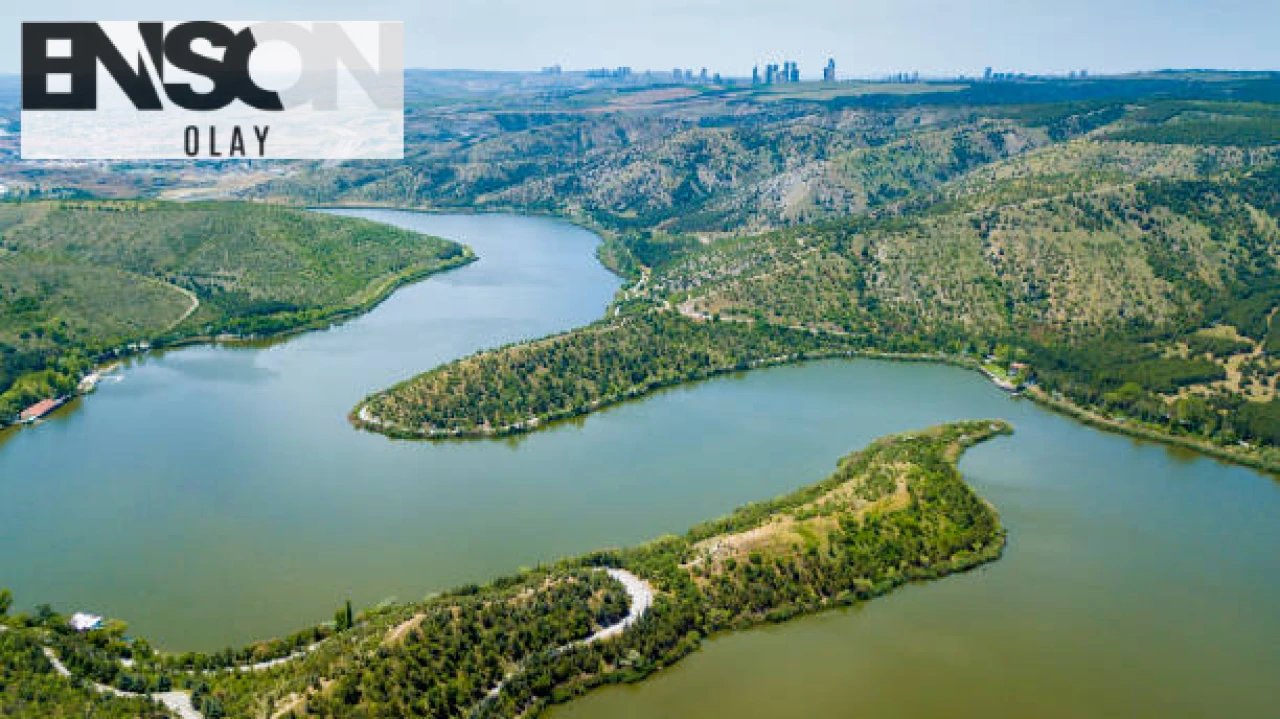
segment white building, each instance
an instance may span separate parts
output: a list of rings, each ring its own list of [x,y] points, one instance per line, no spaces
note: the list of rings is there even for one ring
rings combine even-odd
[[[69,625],[75,630],[79,632],[84,632],[101,628],[103,623],[103,617],[86,613],[77,612],[72,615],[69,621]]]

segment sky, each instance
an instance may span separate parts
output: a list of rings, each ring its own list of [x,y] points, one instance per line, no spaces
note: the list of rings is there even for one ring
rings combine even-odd
[[[1088,69],[1092,74],[1168,68],[1280,69],[1280,2],[1274,0],[972,0],[965,2],[926,0],[509,0],[223,0],[196,4],[198,17],[172,0],[52,0],[38,4],[7,0],[0,4],[0,24],[11,40],[0,44],[0,73],[18,73],[20,22],[38,20],[397,20],[406,22],[406,67],[527,70],[557,63],[568,69],[626,65],[638,69],[705,68],[728,75],[746,76],[755,64],[797,60],[805,77],[819,75],[828,58],[835,58],[840,76],[865,77],[907,70],[929,75],[979,74],[986,65],[999,70],[1040,73]]]

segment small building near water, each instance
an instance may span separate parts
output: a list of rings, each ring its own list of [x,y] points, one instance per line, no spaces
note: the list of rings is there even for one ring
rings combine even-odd
[[[62,402],[58,399],[45,399],[21,411],[20,416],[20,421],[30,423],[48,414],[58,407]]]
[[[79,392],[84,393],[93,392],[101,378],[100,374],[96,372],[91,372],[82,378],[79,383],[77,388]]]
[[[73,614],[68,623],[71,628],[78,632],[85,632],[102,628],[103,624],[103,617],[86,613],[77,612]]]

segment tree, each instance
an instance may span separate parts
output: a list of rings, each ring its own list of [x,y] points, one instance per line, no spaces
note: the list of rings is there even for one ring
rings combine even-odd
[[[6,616],[12,605],[13,600],[13,596],[11,591],[7,589],[0,589],[0,617]]]
[[[49,604],[44,603],[36,606],[36,615],[37,623],[42,626],[48,626],[57,615]]]
[[[347,600],[344,608],[340,608],[335,614],[335,622],[337,631],[341,632],[351,628],[354,624],[354,620],[352,606],[350,600]]]
[[[216,697],[209,697],[204,701],[203,713],[207,719],[221,719],[227,715],[220,699]]]

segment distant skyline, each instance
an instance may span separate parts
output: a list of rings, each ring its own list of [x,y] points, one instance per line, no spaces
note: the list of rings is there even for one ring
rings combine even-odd
[[[558,63],[567,70],[629,66],[639,71],[687,68],[747,77],[756,64],[796,60],[805,79],[818,79],[828,58],[835,58],[839,76],[874,76],[914,70],[924,75],[977,75],[988,65],[999,71],[1058,74],[1085,68],[1094,74],[1173,68],[1280,69],[1280,2],[1229,0],[1208,3],[1185,0],[1083,0],[1048,3],[984,0],[962,3],[923,0],[652,0],[643,4],[577,0],[227,0],[202,6],[198,18],[169,0],[118,0],[105,7],[101,0],[58,0],[40,5],[6,2],[0,13],[10,41],[0,45],[0,73],[19,71],[19,24],[26,20],[314,19],[399,20],[406,22],[406,65],[413,68],[508,70],[533,70]]]

